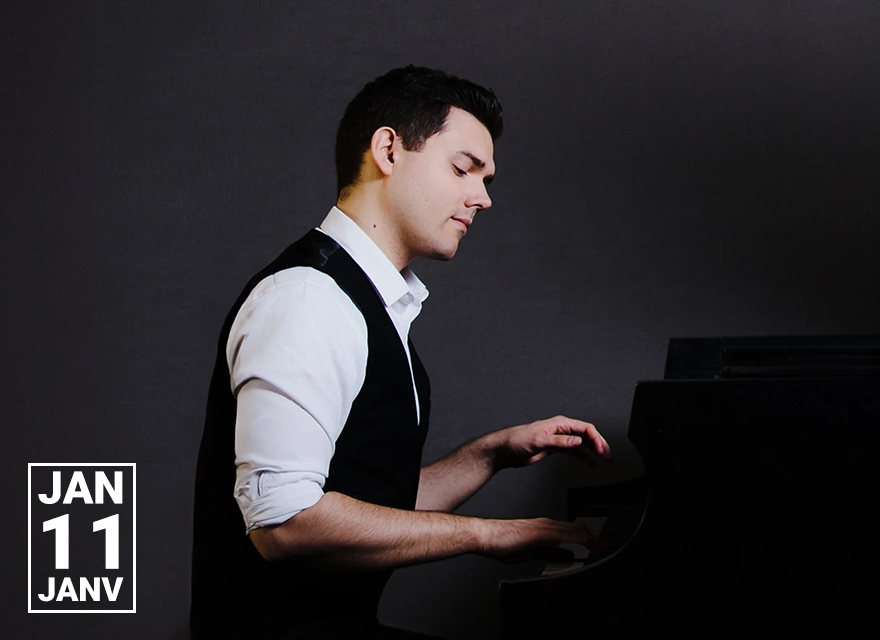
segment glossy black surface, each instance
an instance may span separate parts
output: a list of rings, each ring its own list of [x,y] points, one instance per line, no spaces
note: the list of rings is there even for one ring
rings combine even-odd
[[[873,515],[876,505],[873,477],[877,465],[876,432],[880,419],[880,376],[855,377],[650,381],[637,384],[628,435],[644,459],[646,475],[623,486],[573,490],[569,494],[570,516],[607,515],[614,538],[620,538],[621,522],[627,539],[613,555],[566,575],[508,581],[501,584],[502,638],[551,637],[553,633],[577,630],[621,638],[666,631],[681,637],[741,637],[772,631],[783,635],[825,629],[839,635],[869,620],[877,560]],[[546,616],[524,615],[528,611],[554,612]]]

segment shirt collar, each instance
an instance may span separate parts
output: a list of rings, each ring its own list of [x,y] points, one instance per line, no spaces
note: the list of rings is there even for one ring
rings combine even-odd
[[[319,228],[339,244],[354,260],[369,278],[387,308],[399,301],[409,304],[414,301],[421,302],[428,296],[428,290],[418,277],[407,267],[399,272],[383,252],[359,226],[341,210],[333,206]]]

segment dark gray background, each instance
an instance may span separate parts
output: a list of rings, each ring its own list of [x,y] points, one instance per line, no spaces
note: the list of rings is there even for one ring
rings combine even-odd
[[[3,9],[2,134],[2,403],[7,446],[3,474],[9,511],[2,527],[0,598],[5,629],[36,638],[186,638],[192,487],[204,403],[220,322],[247,277],[322,218],[334,199],[332,140],[341,110],[363,83],[390,68],[411,62],[439,67],[495,88],[506,109],[508,130],[497,146],[493,209],[480,215],[453,262],[415,264],[432,295],[412,332],[433,379],[435,407],[426,455],[431,458],[487,430],[562,412],[594,421],[613,440],[618,461],[596,473],[561,458],[497,478],[462,511],[495,516],[562,515],[565,486],[629,476],[639,468],[625,438],[634,381],[660,377],[670,336],[878,333],[878,145],[880,141],[880,5],[873,2],[620,2],[236,2],[153,2],[27,3]],[[27,615],[26,610],[26,466],[27,462],[137,462],[138,490],[138,613],[122,615]],[[400,572],[389,587],[381,612],[386,622],[461,638],[492,637],[499,578],[530,570],[467,557]]]

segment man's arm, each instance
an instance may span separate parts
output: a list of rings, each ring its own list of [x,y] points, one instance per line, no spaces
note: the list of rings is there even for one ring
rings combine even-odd
[[[583,456],[592,463],[588,450],[607,460],[611,460],[610,447],[594,425],[562,416],[496,431],[466,443],[443,458],[421,469],[416,510],[450,512],[458,507],[489,480],[495,473],[504,468],[530,465],[555,452],[564,451]]]
[[[241,308],[230,331],[227,350],[231,384],[236,393],[235,453],[236,467],[235,497],[248,529],[279,524],[320,499],[336,442],[365,378],[367,359],[367,330],[365,320],[350,298],[325,274],[309,268],[285,269],[257,285]]]
[[[521,520],[494,520],[432,512],[400,510],[366,503],[339,493],[328,492],[314,506],[307,508],[280,525],[252,530],[249,535],[254,545],[264,558],[271,561],[288,560],[323,568],[341,570],[365,570],[389,568],[437,560],[466,553],[476,553],[504,560],[516,560],[547,547],[551,548],[562,542],[572,542],[604,551],[604,545],[583,526],[544,518]]]

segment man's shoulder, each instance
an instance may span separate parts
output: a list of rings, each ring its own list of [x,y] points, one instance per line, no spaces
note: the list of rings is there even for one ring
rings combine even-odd
[[[336,318],[341,319],[359,331],[365,330],[365,322],[362,315],[350,297],[343,291],[332,277],[322,271],[306,266],[296,266],[280,270],[265,277],[255,285],[238,311],[239,320],[255,315],[264,317],[273,316],[277,321],[299,316],[320,317],[329,325],[333,325]]]
[[[225,343],[225,353],[234,394],[252,379],[264,380],[280,389],[291,374],[296,379],[309,376],[329,366],[333,372],[347,371],[346,379],[362,382],[367,360],[367,326],[363,317],[347,295],[341,291],[330,276],[309,267],[296,266],[270,274],[257,283],[235,315]]]
[[[333,278],[324,272],[309,266],[295,266],[279,270],[266,276],[255,285],[248,299],[252,300],[268,294],[279,293],[291,295],[314,288],[331,294],[341,290]]]

